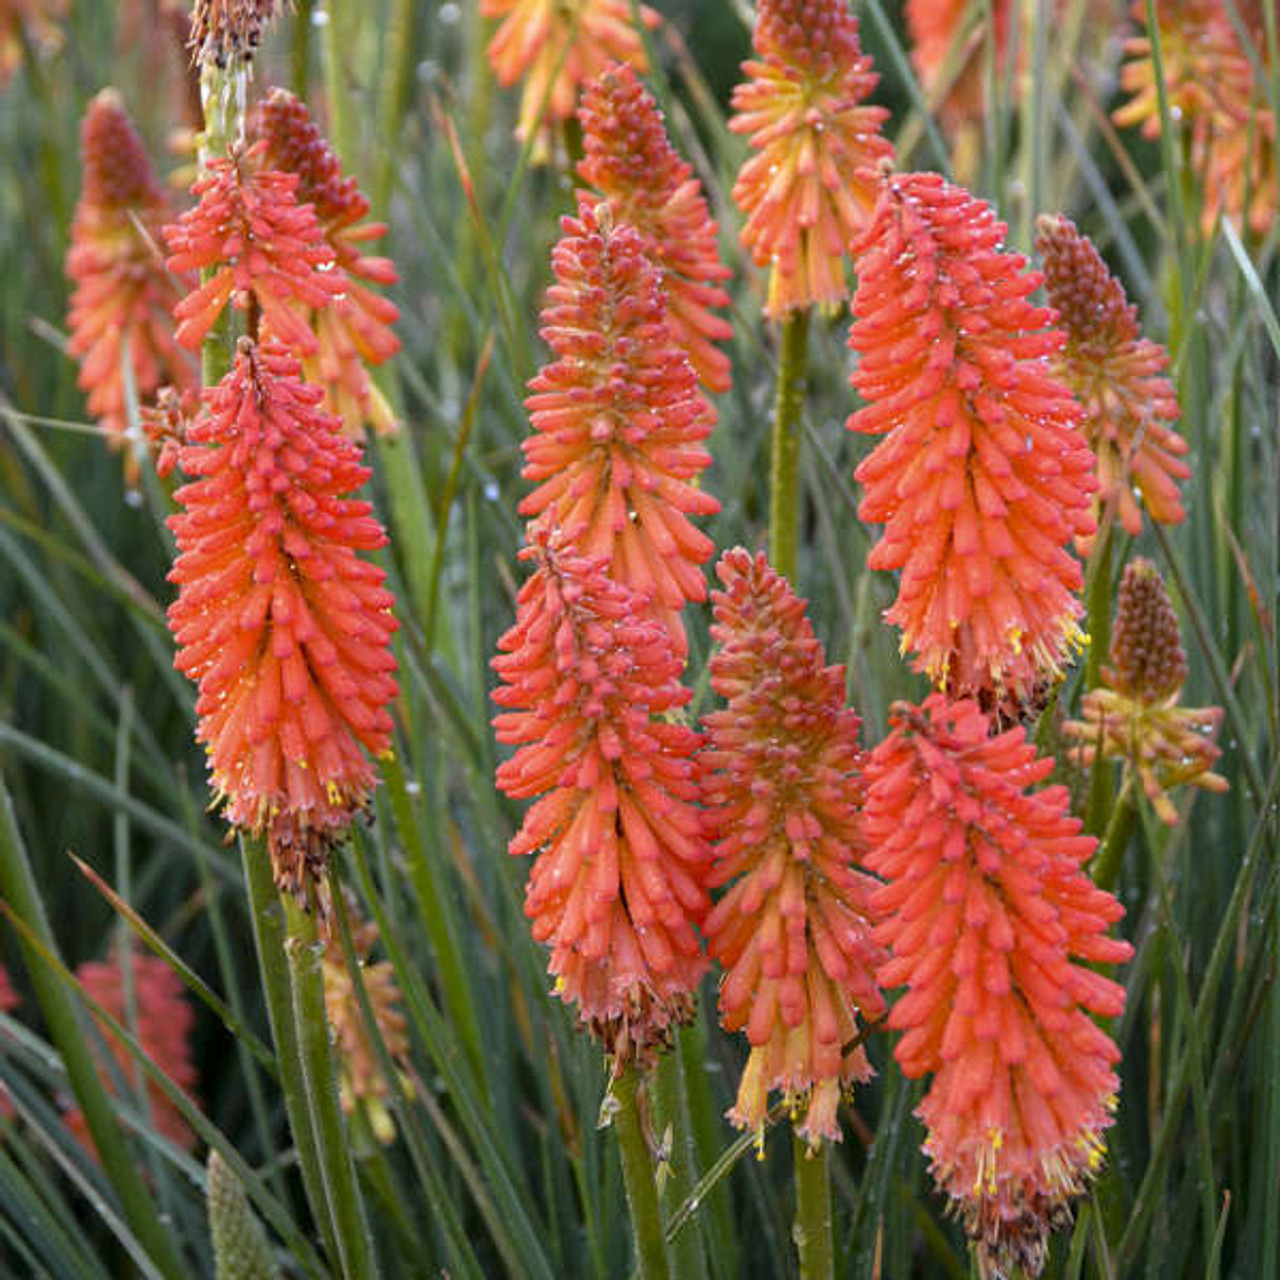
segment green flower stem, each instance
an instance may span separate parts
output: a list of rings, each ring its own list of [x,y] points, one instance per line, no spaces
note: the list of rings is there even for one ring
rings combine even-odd
[[[667,1151],[668,1166],[661,1192],[665,1218],[669,1220],[671,1207],[683,1205],[692,1190],[695,1154],[686,1095],[683,1063],[678,1048],[661,1056],[652,1076],[652,1105],[654,1128]],[[696,1216],[687,1229],[679,1234],[671,1245],[674,1274],[682,1280],[706,1280],[707,1270],[699,1221]],[[689,1027],[677,1033],[682,1036],[691,1032]]]
[[[1113,891],[1118,881],[1123,857],[1134,831],[1138,816],[1138,807],[1135,799],[1133,782],[1129,779],[1123,788],[1118,802],[1113,808],[1107,828],[1090,870],[1095,884],[1109,891]]]
[[[371,200],[372,216],[377,220],[385,219],[392,192],[393,180],[399,164],[398,144],[403,134],[402,127],[409,101],[415,53],[414,30],[415,0],[392,0],[384,34],[382,90],[378,105],[378,136],[381,148]]]
[[[813,1152],[806,1141],[797,1134],[793,1134],[794,1177],[796,1192],[796,1214],[794,1222],[793,1237],[797,1245],[801,1280],[834,1280],[835,1271],[833,1217],[830,1185],[828,1144],[824,1142]]]
[[[311,40],[314,0],[297,0],[293,26],[293,39],[291,49],[291,81],[294,93],[304,100],[308,94],[311,57]]]
[[[200,140],[199,163],[201,174],[206,173],[210,159],[227,156],[232,138],[238,137],[241,126],[246,73],[243,68],[219,68],[211,59],[201,70],[200,88],[205,130]],[[233,366],[238,327],[230,305],[226,305],[204,339],[201,352],[203,384],[208,387],[218,384]],[[207,283],[216,269],[211,267],[201,270],[201,284]]]
[[[1086,660],[1085,690],[1097,689],[1102,681],[1102,666],[1108,655],[1111,629],[1112,562],[1114,537],[1109,520],[1104,520],[1099,528],[1091,562],[1087,592],[1087,623],[1090,637]],[[1112,815],[1114,795],[1112,764],[1100,755],[1093,766],[1085,819],[1085,829],[1089,834],[1100,835]]]
[[[794,582],[798,560],[799,488],[799,460],[809,322],[809,309],[792,312],[783,324],[772,437],[770,487],[770,555],[773,566],[779,573]]]
[[[166,1280],[181,1280],[190,1273],[158,1218],[155,1200],[145,1183],[117,1121],[91,1050],[79,1008],[56,970],[43,960],[38,949],[19,933],[32,986],[51,1040],[62,1059],[75,1098],[84,1116],[107,1178],[118,1199],[129,1228]],[[15,914],[28,925],[48,954],[57,958],[57,948],[18,826],[7,787],[0,775],[0,894]]]
[[[612,1082],[611,1091],[616,1108],[612,1121],[618,1140],[628,1206],[633,1227],[640,1280],[670,1280],[671,1272],[664,1236],[654,1170],[639,1109],[640,1072],[631,1064]]]
[[[357,172],[348,88],[346,63],[352,52],[351,34],[348,30],[348,5],[345,0],[325,0],[326,20],[322,27],[322,44],[325,82],[328,100],[329,122],[329,139],[342,161],[346,174]]]

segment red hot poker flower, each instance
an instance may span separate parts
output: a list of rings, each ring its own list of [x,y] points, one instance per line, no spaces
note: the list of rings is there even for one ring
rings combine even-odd
[[[1041,279],[1001,246],[1006,229],[984,203],[932,173],[886,177],[875,219],[859,247],[857,291],[849,343],[862,357],[851,381],[869,404],[849,418],[849,429],[887,437],[856,470],[866,492],[859,515],[887,527],[867,563],[875,569],[902,569],[898,598],[885,617],[903,629],[902,648],[918,652],[917,666],[948,692],[1024,706],[1046,678],[1056,678],[1079,635],[1081,567],[1063,544],[1094,529],[1089,507],[1095,461],[1078,428],[1082,411],[1046,363],[1061,348],[1062,336],[1046,326],[1053,314],[1026,301]]]
[[[761,0],[753,43],[758,58],[742,64],[749,78],[734,90],[731,130],[748,135],[754,155],[743,165],[732,196],[747,217],[741,238],[757,266],[771,266],[765,313],[775,319],[814,303],[833,307],[847,297],[844,262],[851,240],[865,228],[876,199],[875,185],[861,170],[893,155],[893,147],[879,132],[889,113],[883,107],[864,105],[879,79],[860,47],[857,22],[845,0]]]
[[[1097,843],[1069,813],[1067,791],[1059,786],[1028,792],[1053,770],[1052,758],[1037,758],[1021,727],[988,738],[989,719],[970,701],[952,703],[935,693],[919,709],[898,702],[890,713],[891,734],[868,758],[864,831],[870,846],[865,865],[888,881],[871,903],[884,916],[874,935],[894,952],[878,975],[883,985],[909,987],[892,1008],[889,1025],[904,1032],[894,1056],[911,1079],[933,1072],[934,1080],[919,1109],[935,1180],[951,1196],[992,1275],[1004,1275],[1016,1264],[1039,1276],[1047,1239],[1100,1162],[1118,1082],[1112,1068],[1119,1051],[1090,1016],[1117,1017],[1124,1005],[1124,988],[1085,966],[1126,961],[1133,949],[1106,931],[1124,912],[1114,897],[1093,885],[1080,868]]]
[[[173,271],[210,270],[213,275],[175,306],[178,342],[196,351],[229,300],[243,311],[255,303],[276,338],[298,355],[314,355],[319,345],[316,336],[290,304],[320,308],[347,288],[345,274],[335,266],[334,250],[327,244],[312,205],[297,203],[298,175],[259,168],[255,163],[266,148],[261,141],[242,154],[209,160],[209,171],[191,187],[200,202],[164,230],[172,253],[166,264]]]
[[[312,204],[325,239],[346,279],[345,288],[313,314],[320,350],[303,361],[307,378],[325,387],[327,408],[342,419],[346,433],[356,435],[366,421],[382,434],[393,430],[396,424],[390,406],[372,382],[364,365],[382,364],[398,351],[401,343],[389,327],[400,317],[396,305],[357,281],[382,286],[394,285],[399,278],[390,259],[365,255],[364,245],[387,234],[386,223],[365,221],[371,207],[353,177],[343,177],[341,161],[311,119],[304,103],[291,93],[275,87],[262,104],[257,115],[258,134],[267,145],[261,157],[264,167],[298,175],[297,200]]]
[[[855,868],[864,850],[858,814],[864,799],[856,712],[844,706],[844,668],[826,664],[801,602],[764,558],[739,548],[724,553],[717,570],[725,590],[714,594],[716,622],[711,634],[720,647],[711,663],[711,685],[729,704],[704,718],[709,744],[700,756],[709,830],[718,843],[711,886],[733,883],[706,920],[705,930],[712,957],[726,969],[720,992],[721,1017],[728,1030],[746,1028],[752,1047],[730,1119],[762,1134],[769,1090],[781,1089],[804,1114],[797,1131],[814,1142],[842,1137],[835,1113],[842,1089],[871,1074],[864,1050],[843,1051],[858,1035],[858,1018],[878,1020],[885,1007],[873,972],[888,957],[870,938],[870,897],[877,883]]]
[[[646,237],[649,256],[662,273],[670,328],[708,390],[723,393],[731,386],[729,358],[712,344],[732,337],[731,325],[711,311],[729,305],[728,295],[715,283],[732,275],[719,258],[716,222],[711,219],[699,182],[688,163],[681,159],[667,137],[661,112],[630,66],[615,65],[586,87],[578,114],[582,125],[584,158],[578,165],[578,175],[595,189],[584,197],[592,209],[603,199],[609,202],[617,221],[632,225]]]
[[[390,638],[396,627],[382,570],[356,554],[381,547],[387,541],[367,502],[344,497],[370,478],[357,445],[341,435],[339,422],[319,409],[322,392],[300,381],[298,361],[277,344],[256,348],[244,338],[233,369],[218,387],[205,391],[206,415],[191,428],[177,462],[195,480],[174,494],[184,512],[170,519],[180,553],[169,578],[180,586],[168,618],[180,650],[174,664],[200,685],[198,739],[207,745],[212,783],[231,824],[268,837],[278,884],[299,894],[322,866],[327,844],[349,824],[375,784],[375,774],[361,747],[376,755],[389,749],[392,725],[386,705],[397,695]]]
[[[69,351],[82,359],[79,384],[88,394],[88,409],[118,445],[127,427],[124,367],[127,358],[139,402],[148,401],[163,383],[185,388],[195,384],[193,361],[173,340],[171,312],[180,294],[165,271],[158,243],[169,206],[137,134],[115,89],[105,89],[91,101],[81,126],[84,183],[72,226],[66,271],[75,284],[68,316]]]
[[[608,557],[614,577],[650,599],[683,650],[684,636],[677,612],[687,600],[704,600],[707,589],[699,567],[709,559],[714,545],[687,517],[714,514],[720,504],[691,483],[711,460],[699,443],[710,434],[715,413],[698,391],[695,373],[669,332],[661,274],[646,254],[646,239],[632,227],[614,224],[611,205],[581,202],[577,219],[566,218],[551,260],[557,281],[548,291],[541,334],[558,358],[531,381],[527,404],[534,433],[522,443],[527,462],[522,475],[538,487],[520,503],[520,513],[561,531],[566,542],[582,555]]]
[[[1112,275],[1089,238],[1080,234],[1069,218],[1040,216],[1036,246],[1044,262],[1046,291],[1066,340],[1052,364],[1085,408],[1084,429],[1097,458],[1099,488],[1094,511],[1115,512],[1125,531],[1136,538],[1142,531],[1142,518],[1134,493],[1135,487],[1155,522],[1177,524],[1185,517],[1176,482],[1189,478],[1190,470],[1182,459],[1190,446],[1168,426],[1180,416],[1176,393],[1168,379],[1159,375],[1169,362],[1165,348],[1141,336],[1136,307],[1128,303],[1121,283]],[[1092,538],[1077,539],[1077,550],[1088,555]]]
[[[557,544],[536,525],[523,558],[534,558],[538,568],[519,593],[516,624],[502,637],[493,665],[503,683],[492,696],[506,710],[493,720],[498,741],[520,747],[497,771],[498,788],[514,799],[538,798],[509,847],[512,855],[536,854],[524,905],[537,941],[549,943],[557,994],[578,1006],[581,1019],[599,1036],[619,1071],[633,1058],[645,1061],[669,1039],[671,1027],[691,1016],[696,985],[707,966],[695,930],[709,906],[703,881],[709,855],[697,806],[696,733],[667,717],[691,697],[678,681],[682,662],[665,627],[655,620],[644,597],[609,576],[604,557],[586,558]]]

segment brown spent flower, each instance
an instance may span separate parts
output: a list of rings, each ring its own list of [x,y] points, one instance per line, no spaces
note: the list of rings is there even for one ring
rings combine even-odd
[[[278,6],[278,0],[195,0],[191,22],[190,45],[194,62],[204,67],[211,62],[220,68],[251,61],[258,48],[263,31],[274,17]]]

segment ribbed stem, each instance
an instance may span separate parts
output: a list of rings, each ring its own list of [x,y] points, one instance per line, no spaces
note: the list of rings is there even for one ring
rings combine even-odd
[[[798,561],[800,431],[805,385],[805,371],[809,322],[809,309],[793,311],[783,323],[771,447],[770,499],[770,558],[775,570],[794,583]]]
[[[634,1234],[640,1280],[669,1280],[671,1273],[665,1242],[655,1178],[655,1172],[639,1110],[640,1072],[631,1064],[613,1081],[611,1089],[616,1108],[612,1122],[618,1140],[627,1199]]]
[[[373,217],[377,220],[385,219],[390,200],[393,178],[399,163],[398,144],[402,134],[402,124],[409,100],[415,52],[413,35],[416,0],[393,0],[383,39],[383,77],[378,112],[378,135],[382,152],[377,161],[377,172],[371,203]]]
[[[1087,622],[1090,638],[1086,660],[1085,690],[1096,689],[1102,681],[1101,670],[1110,648],[1113,536],[1109,521],[1104,521],[1099,529],[1090,567],[1087,601]],[[1089,834],[1100,835],[1112,814],[1114,795],[1111,763],[1099,755],[1093,767],[1085,820],[1085,829]]]
[[[299,97],[305,99],[308,93],[311,56],[311,41],[314,0],[297,0],[293,28],[293,39],[291,51],[291,80],[294,93]]]
[[[834,1280],[835,1270],[833,1216],[830,1184],[828,1144],[824,1142],[814,1151],[800,1135],[793,1134],[794,1177],[796,1193],[796,1214],[793,1226],[793,1239],[797,1247],[801,1280]]]
[[[1131,839],[1138,816],[1138,809],[1134,796],[1132,781],[1125,784],[1118,802],[1113,807],[1108,825],[1097,854],[1090,869],[1095,885],[1112,892],[1118,881],[1124,853]]]
[[[352,50],[348,26],[345,0],[326,0],[322,39],[324,70],[329,116],[329,138],[343,163],[345,172],[349,174],[357,171],[347,80],[345,62]]]
[[[231,142],[239,138],[242,131],[246,73],[242,65],[237,64],[223,69],[210,58],[202,68],[200,83],[204,128],[199,151],[199,163],[202,177],[211,159],[227,156]],[[233,366],[237,326],[233,309],[230,305],[224,307],[202,343],[202,380],[206,387],[218,384]],[[201,283],[207,283],[217,268],[209,267],[201,271]]]
[[[654,1129],[664,1143],[669,1140],[668,1154],[669,1168],[662,1192],[665,1219],[669,1220],[672,1208],[682,1206],[692,1190],[695,1155],[686,1096],[683,1065],[680,1053],[674,1050],[662,1055],[651,1077],[651,1095]],[[680,1232],[670,1246],[674,1273],[680,1280],[706,1280],[707,1270],[699,1219],[696,1215],[684,1231]],[[685,1028],[679,1034],[683,1036],[689,1029]]]

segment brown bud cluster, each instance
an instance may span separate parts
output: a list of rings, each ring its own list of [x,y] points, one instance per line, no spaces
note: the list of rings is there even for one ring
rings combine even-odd
[[[1110,653],[1112,665],[1108,680],[1112,687],[1143,702],[1154,703],[1175,695],[1185,681],[1187,673],[1186,655],[1180,640],[1178,619],[1158,570],[1148,559],[1138,557],[1126,567],[1120,585]]]

